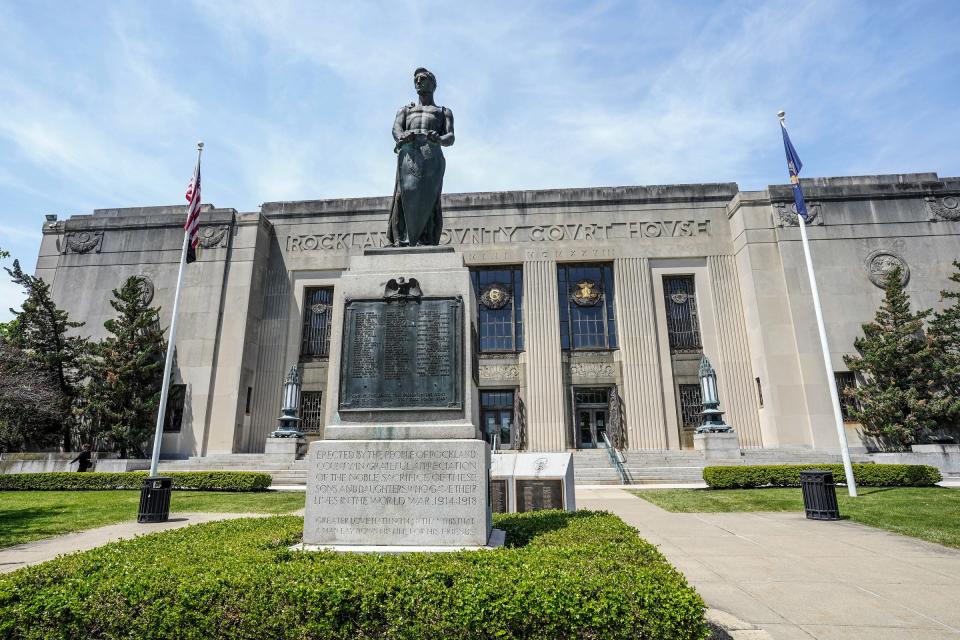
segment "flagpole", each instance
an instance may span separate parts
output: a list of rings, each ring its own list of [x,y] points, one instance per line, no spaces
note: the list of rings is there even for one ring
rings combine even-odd
[[[818,289],[814,272],[813,265],[806,229],[806,222],[804,216],[798,213],[798,218],[805,261],[813,301],[826,377],[826,382],[830,394],[848,492],[851,497],[857,497],[857,489],[852,467],[836,385],[830,356]],[[780,111],[777,116],[784,127],[785,112]]]
[[[187,260],[190,237],[189,233],[185,228],[173,306],[169,337],[165,361],[160,402],[155,430],[155,434],[151,460],[150,477],[155,477],[158,473],[158,465],[167,405],[175,345],[178,311],[185,268]],[[199,167],[200,158],[203,150],[204,143],[199,141],[197,145],[198,155],[197,163]]]

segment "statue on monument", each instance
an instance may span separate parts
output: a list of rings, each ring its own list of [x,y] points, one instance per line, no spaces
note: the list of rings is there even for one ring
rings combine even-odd
[[[453,145],[454,141],[453,114],[448,108],[435,105],[436,78],[428,69],[419,68],[414,71],[414,83],[420,101],[402,107],[397,114],[393,127],[393,136],[396,142],[394,151],[398,155],[394,195],[389,220],[388,239],[394,246],[438,245],[442,229],[441,196],[445,162],[441,147]]]

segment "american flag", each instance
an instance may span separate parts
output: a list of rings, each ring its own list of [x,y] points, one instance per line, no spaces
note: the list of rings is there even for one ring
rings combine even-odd
[[[195,172],[187,188],[185,196],[188,203],[187,212],[187,218],[184,227],[185,231],[189,236],[189,241],[187,263],[191,263],[196,261],[199,242],[199,224],[201,201],[201,187],[200,160],[198,156]]]

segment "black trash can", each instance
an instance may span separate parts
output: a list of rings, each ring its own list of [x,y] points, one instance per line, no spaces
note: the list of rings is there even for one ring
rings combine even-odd
[[[808,519],[823,520],[839,520],[840,516],[836,494],[836,488],[833,477],[832,472],[814,469],[800,472],[801,485],[806,516]]]
[[[172,477],[149,477],[145,479],[142,487],[138,519],[138,523],[153,523],[164,522],[168,520],[172,485]]]

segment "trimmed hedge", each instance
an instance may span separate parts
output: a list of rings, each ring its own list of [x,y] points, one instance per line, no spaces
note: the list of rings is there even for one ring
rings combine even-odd
[[[0,576],[0,637],[13,640],[49,638],[306,639],[319,640],[455,638],[459,640],[517,639],[702,640],[708,636],[703,601],[654,546],[639,538],[636,530],[609,513],[583,511],[496,515],[493,524],[507,532],[507,548],[454,553],[368,554],[288,551],[302,537],[302,518],[287,516],[208,523],[120,542]]]
[[[842,464],[808,464],[804,465],[711,466],[703,468],[703,479],[710,488],[719,489],[773,487],[800,487],[800,471],[816,469],[832,472],[836,483],[845,483],[845,472]],[[928,465],[890,464],[853,464],[854,477],[858,485],[866,487],[920,487],[931,486],[943,479],[937,468]]]
[[[101,472],[56,472],[9,474],[0,474],[0,490],[101,490],[140,489],[148,473],[142,471],[109,473]],[[161,475],[171,477],[173,489],[191,490],[246,492],[266,490],[272,484],[272,477],[268,473],[228,471],[202,471],[198,472],[174,472]]]

